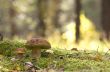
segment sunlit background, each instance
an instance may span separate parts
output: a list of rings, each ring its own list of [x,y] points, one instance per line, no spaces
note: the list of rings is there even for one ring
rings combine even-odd
[[[108,42],[105,38],[102,42],[99,38],[103,36],[103,30],[101,24],[101,0],[81,0],[82,10],[81,8],[80,15],[80,23],[81,21],[80,30],[80,36],[79,43],[77,43],[75,42],[76,38],[75,35],[76,31],[75,26],[76,28],[75,18],[76,16],[75,11],[75,7],[76,5],[75,0],[0,0],[0,32],[3,34],[5,38],[14,39],[19,39],[24,40],[29,39],[33,37],[43,37],[49,41],[51,44],[53,49],[54,48],[58,48],[70,50],[73,48],[78,48],[78,50],[97,50],[106,52],[109,49],[110,45],[109,40]]]

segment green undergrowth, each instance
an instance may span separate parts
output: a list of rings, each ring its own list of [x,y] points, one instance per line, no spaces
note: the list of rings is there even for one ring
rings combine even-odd
[[[82,51],[74,51],[58,50],[54,50],[54,54],[52,56],[51,54],[49,58],[41,57],[41,60],[39,60],[40,62],[39,61],[39,66],[44,68],[53,65],[51,66],[57,69],[63,68],[65,72],[76,72],[74,71],[79,72],[110,72],[110,55],[108,52],[107,54],[103,53],[99,53],[96,51],[86,51],[88,52]]]
[[[52,48],[52,49],[48,51],[46,50],[42,50],[41,54],[41,58],[37,60],[34,63],[33,60],[33,59],[31,55],[31,51],[29,50],[27,50],[24,56],[24,58],[19,60],[14,61],[10,60],[16,56],[14,53],[14,50],[19,47],[21,47],[25,48],[24,46],[24,42],[6,40],[1,42],[0,43],[0,53],[1,51],[0,60],[0,72],[10,72],[10,70],[18,70],[22,72],[25,70],[24,65],[25,62],[30,62],[28,61],[32,62],[35,66],[41,68],[39,69],[49,68],[56,69],[54,70],[63,69],[64,71],[65,72],[110,72],[110,54],[108,50],[108,53],[103,53],[95,51],[73,51],[65,50],[57,48]]]
[[[24,42],[20,42],[16,40],[3,40],[5,41],[0,41],[0,54],[7,56],[11,56],[14,55],[15,49],[20,47],[25,48],[24,46]]]
[[[74,51],[58,50],[54,50],[53,48],[52,52],[53,50],[53,53],[49,53],[45,51],[42,51],[42,54],[40,59],[38,59],[34,65],[37,66],[42,69],[46,68],[59,69],[63,68],[64,70],[64,72],[110,72],[110,57],[109,53],[105,55],[104,53],[100,53],[100,54],[96,52],[92,51],[85,53],[87,52],[81,51]],[[5,71],[11,70],[15,69],[23,71],[24,70],[25,70],[23,65],[25,64],[23,63],[30,61],[32,62],[32,60],[31,56],[26,56],[21,60],[19,60],[15,62],[12,62],[11,59],[13,57],[3,57],[1,61],[0,60],[0,64],[4,70]],[[98,54],[102,57],[98,59],[97,59],[97,54]]]

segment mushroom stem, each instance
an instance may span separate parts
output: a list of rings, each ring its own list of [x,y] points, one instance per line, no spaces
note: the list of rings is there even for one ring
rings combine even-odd
[[[41,54],[41,49],[39,48],[34,48],[32,51],[32,56],[35,58],[40,58]]]
[[[19,53],[19,55],[18,53],[16,57],[19,59],[22,59],[23,57],[23,53]]]

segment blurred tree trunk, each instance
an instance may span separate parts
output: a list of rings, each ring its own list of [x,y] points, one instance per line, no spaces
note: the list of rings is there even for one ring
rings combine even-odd
[[[59,28],[60,27],[58,23],[58,14],[57,16],[58,12],[58,5],[59,7],[58,3],[59,5],[59,0],[38,0],[37,2],[38,12],[38,16],[39,20],[38,24],[36,28],[37,34],[40,36],[47,36],[53,33],[55,28]]]
[[[16,11],[13,5],[13,0],[10,0],[9,15],[11,28],[11,38],[15,36],[17,33],[17,29],[16,24],[14,18],[15,20],[16,15]]]
[[[110,5],[110,0],[102,0],[102,25],[103,29],[105,32],[106,39],[109,40],[110,38],[109,34],[110,32],[110,7],[109,9]]]
[[[37,10],[38,14],[38,24],[36,28],[37,35],[40,36],[44,37],[45,36],[45,32],[46,28],[44,20],[44,13],[46,12],[44,12],[46,8],[45,4],[46,5],[45,1],[47,0],[38,0],[37,3],[38,12]]]
[[[55,29],[59,29],[60,25],[58,23],[58,12],[60,0],[48,0],[48,6],[47,10],[46,23],[47,27],[46,25],[47,29],[46,33],[48,33],[45,35],[49,35],[53,33],[54,33]]]
[[[60,0],[50,0],[52,1],[51,4],[53,6],[49,6],[52,7],[49,9],[51,9],[53,13],[53,18],[52,16],[53,23],[55,28],[60,28],[61,27],[58,21],[59,17],[59,15],[60,9],[59,11]]]
[[[81,5],[80,0],[75,0],[76,2],[76,20],[75,18],[76,24],[76,44],[79,40],[80,36],[80,15]]]

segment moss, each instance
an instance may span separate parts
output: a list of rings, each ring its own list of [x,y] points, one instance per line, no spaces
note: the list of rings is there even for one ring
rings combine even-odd
[[[54,54],[50,54],[50,55],[46,57],[41,57],[38,61],[37,59],[37,64],[34,66],[38,66],[43,69],[46,68],[51,68],[58,69],[63,68],[64,70],[64,72],[110,72],[110,54],[105,55],[101,55],[104,59],[101,61],[99,61],[87,58],[85,57],[90,57],[91,55],[94,56],[96,52],[94,52],[86,53],[81,51],[77,52],[73,51],[57,50],[53,50],[54,52]],[[23,69],[23,64],[28,61],[31,61],[32,63],[32,57],[30,56],[28,57],[23,58],[25,59],[19,60],[15,63],[14,63],[10,60],[11,59],[7,57],[6,59],[6,57],[1,60],[3,61],[0,61],[0,66],[1,64],[4,68],[8,69],[12,69],[16,66],[17,66],[23,70],[24,68]],[[30,52],[28,52],[26,53],[30,55]],[[47,52],[43,52],[44,54]],[[70,55],[72,56],[69,56]]]
[[[7,56],[12,56],[14,54],[14,50],[17,48],[22,47],[24,48],[24,43],[18,41],[10,40],[3,40],[5,41],[0,41],[0,54]]]
[[[38,62],[41,68],[47,67],[51,67],[50,66],[56,69],[64,68],[64,71],[67,72],[74,72],[72,71],[81,72],[79,71],[83,72],[81,71],[86,72],[109,72],[110,70],[110,63],[109,59],[107,60],[106,61],[107,57],[106,55],[102,55],[101,54],[102,58],[106,58],[101,61],[98,61],[94,59],[92,59],[91,55],[94,56],[96,52],[92,51],[94,52],[87,53],[80,51],[82,52],[78,51],[80,52],[74,52],[62,50],[54,50],[54,54],[53,54],[49,57],[46,58],[42,57],[41,58],[39,62]],[[69,56],[67,55],[73,55],[71,56],[67,57]],[[109,53],[108,55],[110,56]]]

